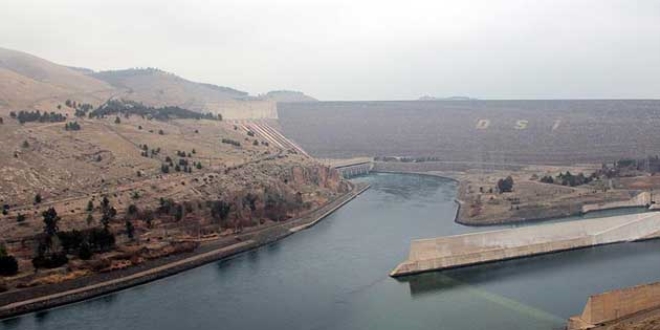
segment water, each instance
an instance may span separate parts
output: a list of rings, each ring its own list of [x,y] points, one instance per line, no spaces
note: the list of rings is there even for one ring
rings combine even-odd
[[[562,328],[568,316],[579,313],[590,294],[619,287],[660,280],[660,241],[620,244],[441,272],[422,274],[398,280],[387,277],[388,272],[407,256],[410,239],[490,229],[466,227],[454,223],[456,183],[445,179],[412,175],[379,174],[359,179],[372,182],[372,188],[313,228],[266,247],[188,271],[172,277],[88,301],[31,314],[1,322],[0,328],[9,329],[290,329],[544,329]]]

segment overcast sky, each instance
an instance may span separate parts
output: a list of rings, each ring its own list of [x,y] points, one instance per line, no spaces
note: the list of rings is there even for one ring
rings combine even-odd
[[[462,95],[485,98],[660,98],[660,1],[551,0],[545,1],[458,1],[260,0],[3,0],[0,9],[0,46],[27,52],[58,63],[102,70],[132,67],[157,67],[191,80],[229,86],[256,94],[275,89],[299,90],[323,100],[415,99],[423,95],[443,96]]]

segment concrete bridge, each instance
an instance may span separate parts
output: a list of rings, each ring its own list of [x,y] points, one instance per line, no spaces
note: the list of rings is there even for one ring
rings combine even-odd
[[[656,238],[660,236],[660,211],[649,213],[572,221],[543,225],[534,225],[510,229],[417,240],[411,243],[408,259],[396,267],[389,275],[395,277],[429,271],[460,267],[555,252],[620,242]]]

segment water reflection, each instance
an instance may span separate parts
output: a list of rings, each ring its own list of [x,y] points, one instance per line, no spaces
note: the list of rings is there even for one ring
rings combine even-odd
[[[46,321],[47,321],[49,314],[49,310],[43,310],[35,313],[35,319],[37,322],[38,323],[43,323]]]
[[[2,324],[4,329],[4,327],[8,328],[12,328],[19,327],[17,326],[21,323],[22,319],[21,317],[15,317],[17,318],[4,319],[0,320],[0,324]]]

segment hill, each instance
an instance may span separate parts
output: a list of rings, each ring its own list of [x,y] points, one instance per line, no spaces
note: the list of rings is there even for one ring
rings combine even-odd
[[[250,131],[247,127],[222,120],[226,118],[250,118],[275,115],[274,101],[251,98],[247,93],[226,87],[192,82],[157,69],[139,69],[105,72],[59,65],[21,52],[0,49],[0,228],[3,235],[0,244],[0,302],[9,294],[21,295],[25,287],[47,286],[54,269],[65,280],[128,267],[156,258],[194,250],[208,240],[223,246],[233,241],[244,229],[250,233],[280,231],[289,219],[308,214],[347,192],[351,186],[337,172],[296,151],[276,146],[277,142],[270,134]]]
[[[277,118],[275,105],[276,101],[272,99],[251,97],[248,93],[227,87],[204,83],[193,82],[162,70],[150,68],[95,72],[91,69],[59,65],[26,53],[0,48],[0,110],[9,110],[32,109],[44,111],[52,111],[69,99],[98,106],[111,98],[132,100],[153,107],[176,106],[199,112],[221,114],[228,119],[269,118]]]
[[[459,96],[441,97],[437,97],[425,95],[420,97],[418,100],[421,101],[472,101],[477,100],[476,98],[472,98],[467,96]]]
[[[274,100],[277,102],[314,102],[318,101],[318,100],[301,92],[297,91],[281,90],[276,91],[271,91],[264,95],[264,98]]]
[[[115,89],[103,81],[88,76],[81,72],[22,52],[0,48],[0,107],[11,108],[19,108],[23,107],[34,108],[46,108],[58,102],[62,102],[67,98],[75,98],[85,102],[102,102],[112,95]]]
[[[248,99],[248,93],[225,87],[189,81],[178,76],[155,68],[146,69],[132,69],[112,71],[103,71],[91,74],[91,76],[108,83],[121,91],[122,97],[154,106],[174,105],[183,107],[193,110],[203,110],[209,104],[236,99]]]

